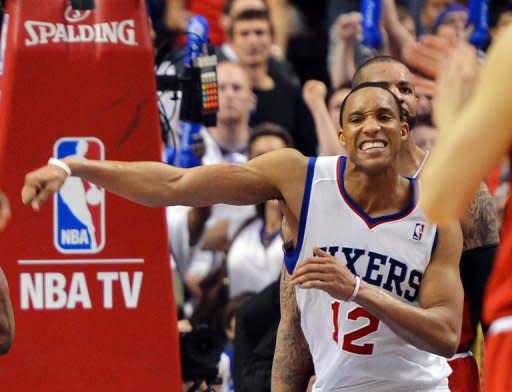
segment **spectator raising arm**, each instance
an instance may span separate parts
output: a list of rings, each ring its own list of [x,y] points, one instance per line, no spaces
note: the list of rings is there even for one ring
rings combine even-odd
[[[337,131],[333,124],[325,103],[327,92],[327,88],[321,81],[309,80],[304,84],[303,91],[303,98],[312,115],[314,121],[316,133],[319,145],[319,156],[339,155],[342,151],[338,139]]]

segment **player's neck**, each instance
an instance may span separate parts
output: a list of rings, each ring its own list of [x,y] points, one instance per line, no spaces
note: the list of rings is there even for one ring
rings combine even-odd
[[[392,214],[404,209],[410,202],[412,195],[412,190],[409,180],[399,175],[396,167],[392,167],[380,173],[370,175],[361,171],[353,170],[345,174],[344,179],[345,190],[358,206],[362,208],[367,214],[374,217]]]
[[[421,164],[425,156],[426,152],[417,146],[410,136],[409,138],[402,146],[399,156],[399,170],[400,174],[404,176],[411,177],[415,174],[418,168]]]

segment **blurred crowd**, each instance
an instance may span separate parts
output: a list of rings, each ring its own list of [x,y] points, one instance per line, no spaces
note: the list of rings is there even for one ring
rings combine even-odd
[[[417,42],[431,35],[447,35],[458,40],[471,41],[478,48],[480,62],[485,62],[486,48],[512,20],[512,2],[490,2],[488,40],[474,40],[475,26],[468,25],[469,3],[446,0],[382,0],[376,40],[369,41],[359,0],[147,0],[153,34],[156,70],[158,75],[177,75],[182,72],[186,29],[191,15],[204,15],[210,26],[209,38],[219,62],[217,69],[219,108],[215,126],[203,127],[197,142],[197,153],[204,165],[222,162],[241,163],[278,148],[296,148],[307,156],[344,154],[338,140],[340,106],[352,87],[355,73],[360,66],[376,56],[392,56],[405,62]],[[269,391],[273,351],[279,319],[279,279],[283,262],[283,249],[291,245],[283,240],[282,215],[277,200],[255,206],[169,207],[167,212],[172,262],[181,331],[185,333],[205,325],[221,337],[223,348],[219,368],[219,380],[205,380],[219,391]],[[397,88],[417,99],[417,111],[411,134],[416,146],[428,151],[436,143],[437,131],[432,116],[432,100],[436,98],[433,77],[418,67],[411,68],[413,84]],[[179,118],[180,93],[174,91],[159,91],[163,142],[174,147],[181,134]],[[504,161],[487,176],[486,183],[493,198],[500,226],[508,194],[509,162]],[[183,390],[206,390],[206,383],[196,386],[190,379]]]

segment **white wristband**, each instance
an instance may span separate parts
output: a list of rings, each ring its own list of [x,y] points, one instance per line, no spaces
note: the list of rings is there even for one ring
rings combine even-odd
[[[60,160],[52,157],[48,160],[48,164],[51,165],[56,166],[62,169],[66,172],[67,176],[71,176],[72,174],[70,167],[67,164]]]
[[[358,294],[360,287],[361,282],[361,278],[357,275],[355,275],[356,280],[355,282],[355,286],[352,294],[350,297],[347,301],[348,302],[353,301],[356,297]]]

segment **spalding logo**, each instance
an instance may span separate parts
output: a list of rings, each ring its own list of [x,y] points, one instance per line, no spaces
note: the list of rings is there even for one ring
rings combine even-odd
[[[112,21],[93,24],[75,24],[88,18],[91,14],[91,10],[83,11],[77,11],[68,6],[64,14],[64,18],[69,23],[53,23],[45,21],[40,21],[28,20],[23,23],[28,36],[24,42],[26,46],[44,45],[64,43],[101,43],[122,44],[132,46],[138,45],[135,39],[135,23],[134,19],[127,19],[119,21]]]

